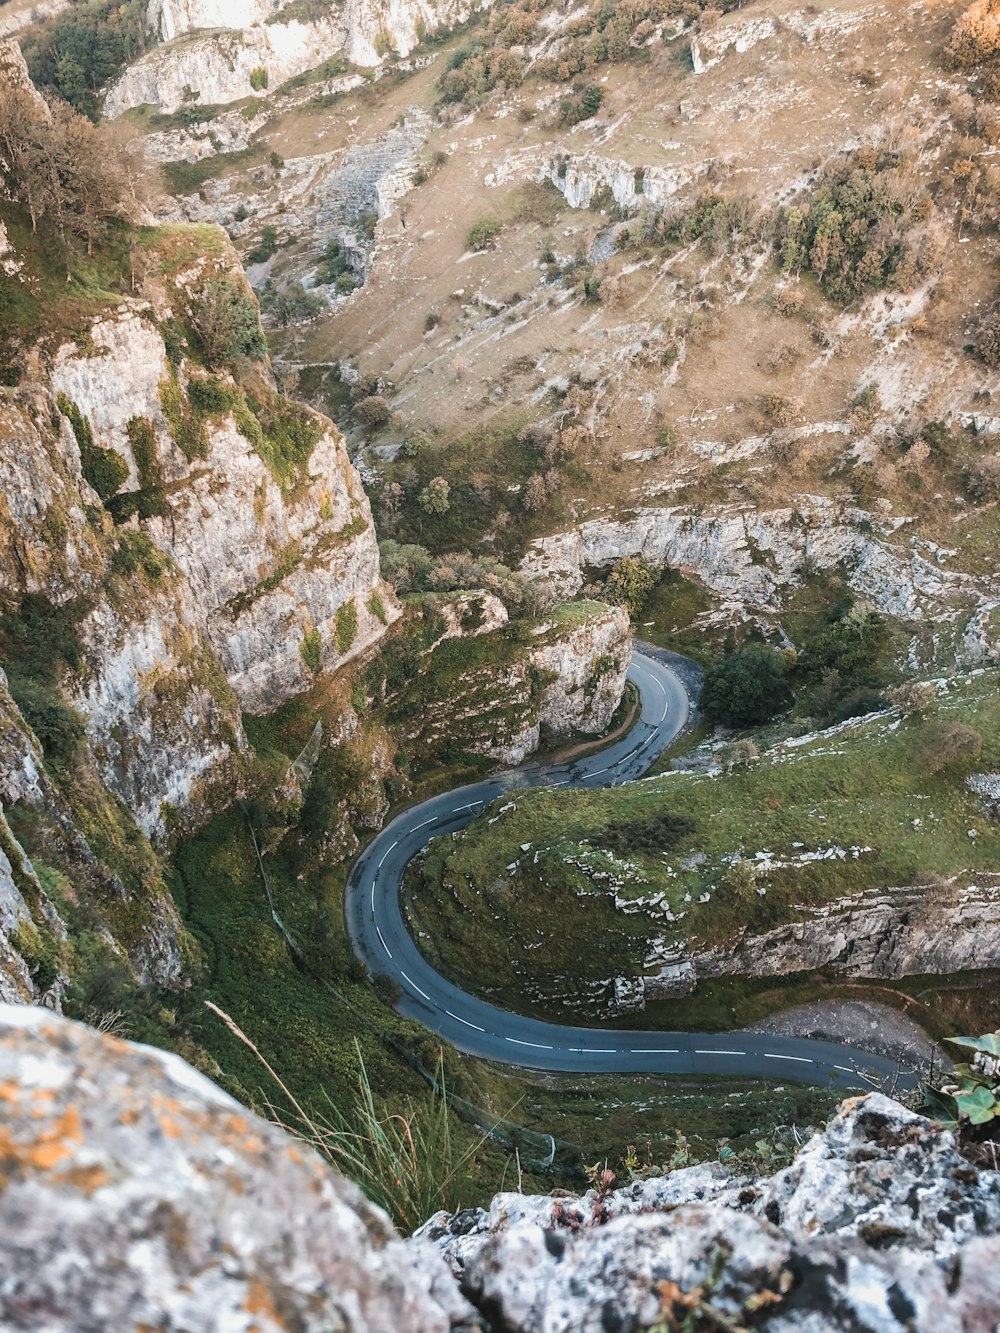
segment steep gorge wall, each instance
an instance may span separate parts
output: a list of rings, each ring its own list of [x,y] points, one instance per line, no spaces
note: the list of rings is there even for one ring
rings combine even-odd
[[[197,98],[203,104],[222,104],[263,93],[258,74],[253,86],[250,74],[264,70],[271,89],[337,55],[364,69],[379,65],[389,52],[406,57],[426,34],[464,22],[475,9],[486,7],[488,0],[347,0],[343,6],[331,4],[328,17],[306,21],[282,18],[282,6],[270,0],[241,0],[234,6],[219,0],[153,0],[148,13],[150,28],[167,44],[150,52],[132,65],[108,91],[104,110],[112,118],[135,106],[152,103],[168,113]]]

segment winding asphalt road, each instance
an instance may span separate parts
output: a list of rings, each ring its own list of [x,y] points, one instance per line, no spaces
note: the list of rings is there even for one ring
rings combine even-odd
[[[531,787],[604,787],[638,779],[685,725],[689,712],[688,696],[679,678],[666,663],[636,650],[628,674],[640,693],[642,711],[627,735],[604,748],[564,764],[524,766],[442,794],[402,812],[382,830],[352,867],[345,899],[347,927],[356,953],[372,973],[394,977],[401,991],[396,1008],[468,1054],[515,1065],[564,1072],[641,1072],[678,1075],[724,1075],[847,1088],[865,1087],[860,1070],[882,1078],[898,1074],[894,1061],[841,1044],[743,1032],[716,1034],[664,1031],[626,1031],[565,1026],[513,1014],[465,993],[434,970],[415,944],[402,915],[398,892],[406,866],[431,839],[463,828],[495,799]],[[912,1081],[900,1074],[900,1087]]]

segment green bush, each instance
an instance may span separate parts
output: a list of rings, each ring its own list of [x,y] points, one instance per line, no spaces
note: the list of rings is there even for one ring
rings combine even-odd
[[[816,189],[806,202],[780,211],[777,224],[778,255],[781,267],[796,274],[804,269],[814,276],[827,296],[845,303],[859,295],[894,285],[910,286],[915,270],[906,243],[906,231],[913,221],[914,203],[903,203],[885,169],[855,164]]]
[[[632,618],[636,619],[644,608],[653,589],[661,578],[661,569],[641,556],[625,556],[615,562],[608,577],[607,588],[610,599],[627,608]]]
[[[241,360],[263,360],[267,354],[267,344],[260,326],[257,304],[243,282],[231,274],[222,274],[208,280],[201,289],[191,307],[190,320],[199,351],[208,367],[217,369]]]
[[[300,655],[307,668],[314,674],[318,672],[320,667],[322,647],[322,639],[319,629],[314,627],[305,634],[299,648]]]
[[[102,448],[94,444],[90,423],[82,414],[76,404],[60,393],[56,401],[60,412],[69,420],[80,451],[81,467],[85,479],[104,503],[110,500],[128,477],[129,468],[124,459],[113,450]]]
[[[188,398],[190,403],[198,412],[208,415],[221,414],[231,409],[236,396],[236,390],[216,378],[192,378],[188,385]]]
[[[291,402],[274,393],[255,391],[246,394],[247,408],[245,414],[240,408],[236,412],[237,425],[268,465],[279,484],[286,489],[297,483],[323,432],[322,420],[305,406]]]
[[[335,635],[338,651],[342,654],[346,653],[354,643],[358,628],[358,614],[355,602],[352,597],[338,609],[335,619]]]
[[[502,224],[498,218],[491,216],[480,219],[471,225],[466,235],[466,246],[468,250],[478,251],[494,247],[502,229]]]
[[[775,650],[762,647],[751,647],[731,654],[705,673],[699,705],[708,720],[734,727],[749,727],[767,722],[788,707],[791,702],[791,692],[785,677],[784,660]]]
[[[600,86],[590,85],[578,97],[563,99],[560,103],[560,120],[563,125],[572,126],[595,115],[602,105],[604,93]]]
[[[352,289],[356,284],[349,266],[348,258],[337,238],[331,238],[326,245],[314,276],[315,285],[319,286],[337,284],[339,289],[340,279],[345,277],[350,279]]]
[[[173,566],[169,556],[143,534],[138,532],[127,531],[120,534],[118,545],[112,557],[112,568],[114,572],[122,574],[142,573],[151,583],[159,582],[165,572]]]
[[[269,78],[268,71],[263,67],[257,67],[250,72],[249,80],[252,90],[259,92],[263,91],[268,88]]]
[[[263,229],[261,242],[248,253],[247,258],[249,263],[258,264],[265,263],[277,252],[278,246],[277,228],[269,223]]]
[[[383,625],[387,623],[387,615],[384,601],[379,590],[375,587],[371,592],[367,601],[367,605],[368,609]]]
[[[182,387],[175,366],[171,363],[169,376],[160,383],[159,395],[162,410],[175,443],[189,461],[207,457],[209,444],[207,431],[200,415],[193,407]]]
[[[353,414],[358,424],[367,429],[374,429],[386,424],[391,420],[392,412],[389,404],[385,397],[379,394],[372,394],[362,398],[353,405]]]

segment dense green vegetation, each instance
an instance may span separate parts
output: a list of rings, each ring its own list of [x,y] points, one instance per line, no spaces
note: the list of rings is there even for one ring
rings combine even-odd
[[[35,85],[62,97],[77,110],[96,119],[102,89],[122,71],[125,65],[142,55],[151,41],[145,0],[79,0],[54,18],[28,31],[22,48]]]
[[[785,662],[776,651],[764,647],[750,647],[729,655],[705,673],[699,705],[708,720],[743,729],[768,722],[789,706],[792,696],[786,677]]]

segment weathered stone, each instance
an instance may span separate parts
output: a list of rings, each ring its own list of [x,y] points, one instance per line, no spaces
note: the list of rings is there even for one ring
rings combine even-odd
[[[252,72],[263,69],[268,74],[267,86],[274,88],[340,52],[353,66],[377,67],[390,51],[404,57],[420,42],[421,34],[462,22],[476,9],[486,7],[490,0],[471,3],[466,0],[355,0],[341,7],[331,3],[329,15],[313,21],[281,20],[282,0],[241,0],[234,5],[225,0],[151,0],[148,11],[150,26],[170,46],[153,50],[129,67],[106,94],[105,111],[114,117],[135,106],[149,102],[171,112],[184,104],[193,92],[203,104],[223,104],[262,92],[249,81]]]
[[[940,1333],[992,1328],[1000,1317],[1000,1173],[977,1170],[958,1154],[952,1135],[882,1095],[846,1101],[827,1129],[804,1146],[793,1165],[769,1179],[731,1177],[717,1164],[685,1169],[611,1193],[541,1199],[510,1194],[497,1196],[490,1209],[436,1216],[416,1234],[441,1249],[473,1302],[505,1333],[575,1333],[579,1330],[641,1330],[669,1316],[668,1328],[699,1307],[711,1326],[737,1326],[754,1315],[752,1326],[785,1333],[892,1333],[933,1328]]]
[[[341,1333],[438,1333],[471,1323],[472,1313],[431,1249],[398,1240],[387,1217],[302,1143],[248,1112],[177,1057],[103,1036],[38,1009],[4,1005],[0,1012],[0,1318],[3,1328],[53,1333],[104,1333],[108,1330],[145,1327],[211,1333],[297,1329]]]

